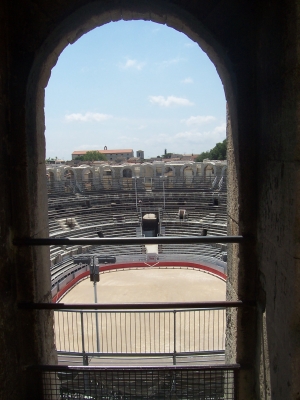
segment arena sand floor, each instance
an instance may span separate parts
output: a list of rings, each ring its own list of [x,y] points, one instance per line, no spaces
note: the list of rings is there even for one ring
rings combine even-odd
[[[100,280],[97,284],[97,293],[98,303],[140,303],[163,302],[186,302],[219,301],[225,300],[226,292],[226,283],[218,277],[199,270],[175,267],[162,268],[146,267],[145,268],[117,270],[100,274]],[[177,352],[188,346],[195,350],[202,339],[202,349],[208,349],[208,341],[218,341],[220,337],[224,338],[225,317],[214,323],[212,313],[209,317],[202,315],[191,314],[188,322],[182,320],[177,335],[176,342]],[[170,329],[169,322],[163,323],[161,318],[165,318],[162,313],[160,317],[153,317],[152,322],[140,324],[139,330],[144,337],[145,344],[140,344],[136,350],[148,352],[150,346],[163,351],[166,345],[162,339],[166,334],[171,335],[168,351],[172,351],[174,339],[173,333],[169,333]],[[118,351],[121,345],[123,350],[128,344],[125,339],[126,322],[123,315],[112,327],[112,323],[99,316],[100,344],[102,351]],[[103,357],[90,357],[89,365],[169,365],[173,362],[172,357]],[[67,303],[94,303],[94,293],[93,284],[88,277],[80,282],[61,298],[60,302]],[[58,324],[56,316],[56,336],[58,341],[64,341],[68,343],[77,342],[79,347],[81,346],[80,322],[76,322],[76,327],[67,327],[68,323],[64,321],[64,332],[58,332],[57,328]],[[204,364],[212,361],[210,356],[177,357],[177,363]],[[85,336],[86,347],[95,352],[95,333],[93,329],[87,329]],[[81,357],[73,357],[63,356],[58,359],[61,364],[73,364],[81,361]],[[208,337],[206,332],[218,323],[218,330],[214,329],[213,337]],[[214,363],[222,362],[222,356],[214,356]],[[105,336],[108,331],[112,345],[108,344],[109,340]]]

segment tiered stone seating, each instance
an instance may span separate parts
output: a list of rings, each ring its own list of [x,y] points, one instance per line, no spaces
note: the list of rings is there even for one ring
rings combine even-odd
[[[171,188],[165,188],[164,192],[156,185],[155,190],[151,191],[139,190],[136,197],[135,191],[117,190],[107,190],[103,193],[92,189],[83,195],[73,192],[52,195],[49,199],[49,227],[51,236],[75,238],[77,237],[98,238],[97,232],[101,231],[104,237],[136,237],[141,230],[141,212],[159,211],[162,234],[168,236],[202,236],[203,228],[207,229],[207,234],[219,236],[226,235],[226,193],[210,191],[208,182],[198,182],[200,186],[193,190],[187,185],[175,187],[178,182]],[[145,246],[140,245],[124,246],[98,246],[50,246],[51,270],[52,277],[56,277],[74,267],[73,256],[84,252],[106,254],[117,256],[141,256],[145,254]],[[206,245],[202,244],[176,245],[158,245],[159,255],[172,256],[205,257],[211,260],[223,260],[226,246],[216,244]],[[179,209],[185,209],[187,213],[187,219],[179,220],[178,213]]]

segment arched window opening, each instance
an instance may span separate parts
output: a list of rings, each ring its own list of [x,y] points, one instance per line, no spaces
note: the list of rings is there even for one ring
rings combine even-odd
[[[186,166],[183,171],[185,184],[187,187],[191,187],[193,183],[193,179],[194,173],[193,168],[190,166]]]
[[[120,177],[120,169],[114,168],[107,159],[108,166],[102,167],[99,176],[103,191],[112,192],[108,194],[113,195],[113,191],[120,191],[120,178],[126,179],[130,179],[132,191],[134,181],[134,196],[130,197],[130,193],[123,196],[127,204],[132,203],[138,212],[146,205],[151,209],[155,209],[155,190],[159,187],[162,191],[161,202],[163,202],[163,209],[166,209],[167,199],[167,195],[166,190],[171,189],[182,190],[182,182],[184,181],[188,189],[192,189],[193,179],[196,170],[191,166],[187,166],[183,169],[183,163],[178,163],[168,169],[161,167],[154,169],[153,165],[145,164],[140,166],[139,180],[134,177],[131,169],[123,169],[123,176]],[[178,205],[187,217],[179,221],[182,227],[186,221],[190,221],[192,213],[181,207],[188,205],[190,198],[186,194],[180,191],[175,201],[177,208],[176,215],[178,215]],[[171,102],[189,104],[185,99],[174,96],[164,97],[160,96],[151,96],[151,101],[167,107]],[[166,226],[162,226],[163,216],[158,207],[154,214],[155,219],[160,221],[157,225],[157,234],[163,236],[166,234]],[[79,186],[75,184],[80,180],[79,175],[74,176],[73,170],[70,169],[70,175],[64,175],[65,183],[65,188],[69,187],[71,182],[74,183],[74,193],[78,190],[75,188]],[[119,230],[126,225],[126,216],[115,213],[112,221]],[[92,191],[93,167],[88,172],[84,173],[81,178],[85,185],[89,184],[89,191]],[[207,224],[217,226],[216,217],[213,221],[210,215],[209,218],[204,217],[200,221],[201,231],[207,230],[206,228]],[[117,210],[118,205],[123,202],[118,198],[118,194],[113,197],[109,198],[111,209]],[[92,117],[89,113],[81,114],[76,115],[68,114],[68,118],[87,120]],[[190,119],[182,120],[186,125],[198,123],[202,119],[191,116]],[[151,253],[146,250],[147,257],[147,262],[157,261],[157,258]],[[110,119],[109,113],[106,115],[96,116],[96,118],[105,119]],[[78,271],[78,269],[71,271],[70,282]],[[139,199],[139,189],[143,189],[143,198]],[[136,64],[134,60],[127,60],[129,65]],[[141,232],[137,228],[134,234],[138,237]],[[72,223],[80,225],[79,221],[75,218]],[[56,290],[59,290],[61,282],[57,282],[57,286]],[[78,247],[77,252],[83,252],[83,248]],[[202,44],[201,38],[197,36],[197,41]],[[76,195],[80,199],[81,193],[77,191]],[[101,230],[101,234],[106,238],[106,233]],[[159,254],[159,246],[154,254]],[[210,57],[215,58],[213,50]],[[178,232],[178,227],[174,226],[175,228],[174,232]],[[63,256],[68,257],[72,253],[68,253]],[[197,137],[197,131],[192,134]],[[157,185],[156,179],[159,179],[159,185]],[[172,202],[172,193],[169,198]],[[175,253],[176,247],[171,250]],[[208,196],[204,192],[203,197]],[[69,193],[69,189],[64,190]],[[218,68],[222,70],[223,66]],[[220,265],[224,261],[220,261]],[[138,69],[142,66],[137,66]],[[196,236],[198,232],[195,231]]]
[[[132,178],[132,170],[127,168],[126,170],[126,168],[124,169],[123,170],[123,178]]]
[[[93,190],[93,171],[89,169],[85,169],[83,172],[83,186],[85,191],[89,191]]]
[[[46,176],[47,180],[48,193],[50,192],[48,191],[53,191],[55,188],[55,181],[54,172],[50,170],[47,170]]]
[[[64,189],[66,193],[69,193],[74,191],[75,179],[75,175],[73,170],[71,169],[66,169],[63,176],[64,178]]]
[[[215,174],[214,172],[214,168],[213,166],[208,164],[204,169],[204,176],[205,180],[211,182],[211,181],[213,178]]]
[[[104,146],[105,161],[89,159],[88,165],[81,165],[74,168],[76,175],[76,186],[73,168],[66,169],[64,175],[66,192],[76,194],[76,201],[84,195],[83,208],[73,214],[64,228],[69,229],[72,222],[72,236],[84,229],[88,236],[93,237],[100,231],[103,238],[140,235],[146,237],[200,235],[212,235],[216,233],[226,234],[224,207],[220,217],[213,211],[218,211],[220,205],[215,200],[218,196],[218,187],[211,185],[215,173],[212,165],[192,161],[194,149],[201,146],[197,139],[209,137],[205,129],[212,129],[218,119],[211,109],[211,115],[197,115],[201,110],[191,86],[195,85],[196,76],[179,80],[180,76],[189,74],[183,64],[188,62],[181,56],[166,60],[152,50],[152,57],[158,57],[160,64],[133,58],[122,59],[121,53],[119,64],[110,64],[110,68],[114,70],[112,77],[117,81],[121,70],[122,82],[125,88],[124,93],[117,89],[119,98],[126,95],[128,119],[131,123],[131,129],[140,130],[145,143],[155,142],[157,133],[153,130],[146,135],[142,132],[147,127],[135,127],[135,116],[128,106],[131,97],[136,90],[134,80],[138,80],[134,112],[143,114],[139,103],[145,102],[153,115],[154,120],[161,115],[172,114],[180,128],[174,127],[173,135],[168,134],[166,140],[176,147],[177,153],[169,153],[165,150],[164,155],[155,157],[149,162],[143,163],[137,168],[127,162],[123,155],[132,155],[133,151],[125,148],[112,150],[113,145]],[[64,115],[66,129],[82,129],[86,132],[93,123],[102,134],[97,136],[97,140],[103,140],[96,146],[103,149],[103,142],[113,141],[114,134],[107,135],[106,131],[112,130],[112,125],[118,123],[119,115],[125,106],[118,108],[118,101],[114,98],[113,104],[105,88],[105,81],[113,78],[107,73],[99,76],[99,83],[95,79],[88,93],[92,98],[94,89],[101,84],[101,96],[97,95],[97,102],[101,107],[96,111],[77,112],[76,108]],[[146,246],[134,255],[142,260],[143,251],[145,262],[158,261],[161,253],[168,262],[174,262],[174,253],[190,261],[191,255],[203,263],[207,259],[216,264],[216,271],[226,273],[226,264],[223,260],[226,249],[225,245],[200,245],[199,249],[190,245],[174,247],[170,244],[151,248]],[[165,68],[176,75],[174,84],[177,88],[178,95],[155,95],[155,90],[162,90],[163,84],[161,76],[167,79]],[[105,27],[106,36],[100,37],[101,28],[94,33],[99,47],[104,47],[109,37],[107,33],[113,34],[110,25]],[[198,170],[204,168],[205,179],[209,178],[210,187],[203,186],[196,178]],[[55,298],[59,299],[63,283],[59,279],[52,287]],[[157,77],[147,89],[147,68],[155,71]],[[53,96],[51,79],[46,94],[46,106]],[[79,147],[83,146],[83,136],[73,135],[72,146],[77,142]],[[73,46],[85,51],[81,41],[89,48],[85,36]],[[66,251],[59,259],[60,264],[74,254]],[[122,135],[126,136],[126,144],[131,143],[124,124],[118,129],[123,129]],[[192,53],[185,50],[188,46],[182,41],[181,51],[186,57]],[[64,59],[63,54],[52,74],[52,79],[57,79],[56,70]],[[124,247],[122,256],[125,260],[131,253],[130,249]],[[87,77],[93,73],[92,61],[87,64]],[[189,145],[190,154],[181,154],[177,151]],[[105,49],[101,53],[103,69],[107,62]],[[206,91],[205,101],[201,103],[203,109],[208,104],[210,95]],[[118,250],[114,247],[112,256],[118,261],[120,257]],[[221,125],[216,129],[225,135],[224,118]],[[112,81],[108,88],[113,92],[116,90],[117,84]],[[127,24],[133,30],[133,24],[122,22],[125,37]],[[72,63],[69,68],[78,68],[78,63],[71,57]],[[156,29],[167,29],[153,24],[151,33]],[[140,93],[148,89],[148,96],[140,97]],[[89,99],[87,95],[84,107],[88,111]],[[134,141],[139,147],[143,145],[135,137]],[[47,132],[47,142],[51,142],[51,134]],[[86,143],[91,140],[86,133],[84,139]],[[68,108],[72,107],[72,100],[69,96]],[[90,213],[93,205],[98,212]],[[181,68],[171,67],[182,63]],[[149,29],[149,23],[144,23],[145,28]],[[225,119],[225,103],[222,111]],[[72,153],[80,153],[72,147]],[[118,48],[117,36],[114,45]],[[139,177],[134,173],[139,168]],[[144,57],[140,48],[140,59]],[[97,56],[93,62],[97,67]],[[51,121],[47,126],[51,132]],[[224,204],[226,204],[226,193],[224,193]],[[102,194],[101,203],[97,197]],[[182,91],[190,94],[179,95]],[[72,49],[68,49],[70,54],[74,54]],[[68,99],[68,94],[64,92],[64,97]],[[148,118],[147,123],[151,124],[152,120]],[[180,35],[183,41],[188,39]],[[102,212],[101,208],[105,209],[105,216]],[[75,262],[77,274],[79,268]],[[193,47],[193,42],[186,43]],[[83,67],[81,74],[86,74]],[[96,251],[92,246],[89,251]],[[93,153],[97,153],[90,150],[86,153]],[[172,47],[169,40],[167,46]]]

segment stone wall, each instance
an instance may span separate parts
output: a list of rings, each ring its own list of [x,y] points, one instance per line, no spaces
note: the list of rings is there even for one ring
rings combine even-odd
[[[17,303],[21,301],[48,301],[50,291],[49,253],[47,249],[17,248],[12,243],[13,238],[25,236],[43,237],[48,234],[45,172],[44,105],[44,89],[59,55],[65,47],[96,26],[116,20],[146,19],[165,24],[185,33],[205,50],[216,67],[224,86],[230,114],[228,121],[229,187],[229,200],[228,217],[230,234],[246,234],[251,239],[245,244],[232,246],[228,259],[232,266],[229,270],[228,299],[258,300],[258,307],[241,310],[236,315],[227,315],[231,322],[228,338],[227,361],[239,361],[243,367],[238,389],[241,399],[300,399],[299,362],[300,358],[299,297],[299,125],[299,6],[297,0],[245,1],[195,0],[116,0],[110,1],[68,0],[35,2],[27,0],[3,1],[0,5],[0,122],[1,130],[0,153],[1,170],[0,179],[2,194],[0,201],[1,268],[0,353],[0,397],[12,399],[39,398],[38,386],[26,378],[24,367],[31,364],[54,362],[52,316],[45,312],[36,313],[18,310]]]

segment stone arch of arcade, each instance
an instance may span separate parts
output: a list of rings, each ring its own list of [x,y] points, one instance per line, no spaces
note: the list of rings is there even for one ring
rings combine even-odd
[[[211,178],[216,176],[216,167],[212,164],[208,163],[210,164],[205,165],[203,170],[204,178]]]
[[[33,392],[37,386],[25,378],[23,365],[55,363],[53,321],[49,312],[35,313],[17,309],[17,301],[38,302],[50,301],[50,280],[49,249],[36,247],[16,248],[12,242],[12,237],[47,237],[47,185],[45,177],[44,92],[53,67],[64,48],[95,27],[111,21],[143,19],[165,24],[183,32],[200,45],[214,63],[224,85],[229,111],[227,121],[228,147],[228,184],[231,188],[228,201],[228,233],[233,235],[246,234],[254,239],[240,246],[231,246],[228,256],[228,299],[257,300],[258,309],[238,310],[236,316],[228,314],[227,319],[236,335],[229,331],[227,337],[227,362],[236,361],[247,367],[242,369],[238,385],[240,399],[299,398],[300,386],[298,377],[300,361],[299,350],[299,244],[298,231],[300,223],[298,190],[299,158],[299,91],[295,90],[299,83],[299,30],[300,12],[297,0],[258,2],[235,0],[229,3],[217,0],[208,1],[164,0],[83,1],[33,2],[25,0],[16,4],[2,1],[0,8],[4,23],[0,24],[0,53],[2,58],[0,92],[2,98],[0,118],[3,132],[0,149],[3,165],[14,165],[1,176],[2,191],[7,194],[1,198],[1,232],[3,236],[0,268],[3,298],[1,313],[2,334],[0,340],[3,384],[0,391],[4,399],[37,398]],[[13,161],[11,154],[19,154]]]
[[[131,178],[135,176],[135,171],[134,167],[126,166],[121,169],[121,177],[126,178]]]

